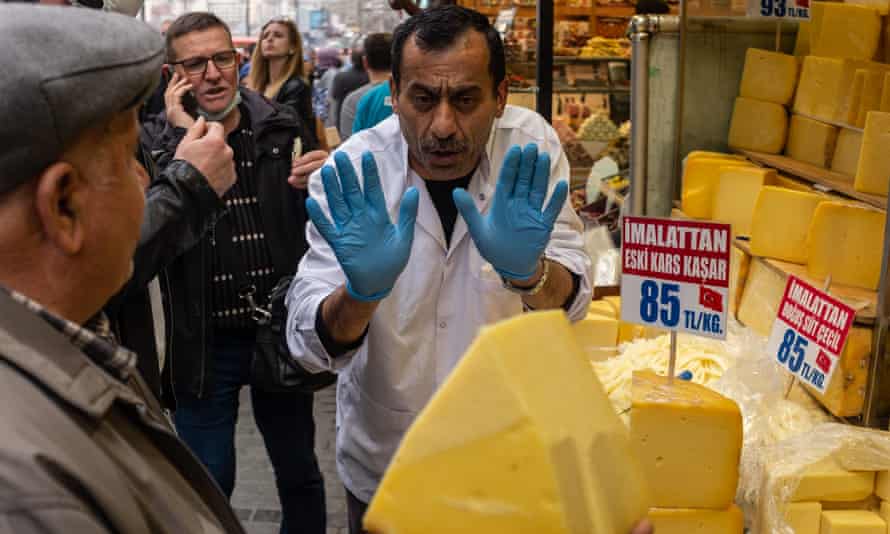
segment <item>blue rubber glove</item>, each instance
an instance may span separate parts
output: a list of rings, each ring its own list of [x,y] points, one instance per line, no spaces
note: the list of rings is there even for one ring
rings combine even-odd
[[[363,301],[377,301],[388,295],[408,261],[412,245],[419,198],[416,188],[409,188],[403,196],[400,205],[398,225],[393,224],[388,214],[376,164],[370,152],[362,154],[363,190],[359,187],[357,176],[350,160],[343,152],[337,152],[334,157],[336,171],[329,165],[322,168],[321,175],[333,222],[330,222],[314,199],[307,199],[306,208],[313,223],[333,250],[347,278],[347,291],[353,298]]]
[[[507,152],[498,181],[490,210],[485,217],[481,216],[468,192],[458,188],[452,193],[455,203],[481,256],[505,279],[516,280],[528,280],[536,274],[539,260],[548,243],[556,220],[567,197],[568,185],[564,180],[558,183],[546,208],[542,209],[547,192],[550,174],[550,157],[545,152],[539,155],[537,145],[529,144],[523,151],[516,145]]]

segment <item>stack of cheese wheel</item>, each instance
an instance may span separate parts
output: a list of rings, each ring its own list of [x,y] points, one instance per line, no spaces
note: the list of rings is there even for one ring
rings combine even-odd
[[[817,284],[831,276],[832,284],[874,291],[879,284],[885,226],[885,212],[859,203],[816,191],[767,169],[754,166],[736,156],[711,153],[693,153],[688,156],[683,176],[682,209],[687,216],[732,224],[735,235],[749,238],[749,250],[754,257],[804,265],[809,278]],[[763,336],[769,336],[784,291],[786,276],[760,259],[753,259],[736,245],[732,257],[730,308],[741,323]],[[853,367],[868,356],[871,345],[870,329],[854,327],[842,359]],[[861,409],[862,395],[825,394],[838,400],[836,405],[825,404],[835,415],[846,416],[857,415]],[[841,376],[830,388],[846,389]]]
[[[828,168],[849,178],[857,191],[887,196],[890,171],[890,158],[886,151],[890,135],[890,66],[886,63],[888,40],[881,35],[886,32],[888,4],[863,0],[853,3],[813,2],[811,22],[801,24],[796,51],[803,64],[793,108],[793,115],[786,154],[794,159]]]
[[[747,51],[745,65],[739,95],[735,102],[728,138],[728,142],[731,147],[773,154],[781,153],[785,146],[788,129],[788,114],[785,106],[791,103],[798,80],[798,62],[794,56],[752,48]]]
[[[742,443],[742,416],[736,403],[703,386],[681,380],[668,381],[666,377],[649,372],[636,372],[633,377],[630,429],[632,446],[640,459],[651,491],[652,505],[649,515],[658,534],[742,534],[744,523],[742,511],[734,502],[739,476],[739,465]]]

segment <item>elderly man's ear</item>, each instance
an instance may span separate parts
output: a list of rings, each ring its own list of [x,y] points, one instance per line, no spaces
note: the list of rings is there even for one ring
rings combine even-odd
[[[66,162],[57,162],[46,168],[38,178],[34,200],[40,223],[47,240],[53,243],[66,254],[75,255],[82,249],[85,238],[85,229],[83,217],[89,187],[82,174],[72,165]]]

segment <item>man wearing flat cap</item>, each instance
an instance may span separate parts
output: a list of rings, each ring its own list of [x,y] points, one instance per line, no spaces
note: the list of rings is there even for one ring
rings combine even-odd
[[[129,278],[142,223],[145,171],[134,158],[138,135],[137,108],[155,85],[164,54],[163,42],[147,25],[126,16],[50,7],[0,4],[0,62],[10,69],[0,80],[0,280],[0,488],[0,532],[30,533],[131,532],[244,532],[237,519],[206,471],[170,429],[154,396],[140,394],[146,385],[135,369],[136,355],[106,338],[99,311]]]

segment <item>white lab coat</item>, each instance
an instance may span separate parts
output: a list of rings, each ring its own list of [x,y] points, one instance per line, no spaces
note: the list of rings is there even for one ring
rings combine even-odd
[[[371,150],[377,163],[390,217],[396,221],[403,192],[412,185],[420,192],[415,235],[409,261],[389,296],[382,300],[371,321],[365,341],[358,350],[333,359],[324,349],[314,328],[319,303],[346,280],[333,252],[312,224],[306,225],[309,245],[287,299],[289,348],[303,366],[311,371],[334,370],[339,373],[337,397],[337,465],[343,483],[358,499],[369,503],[383,473],[410,424],[458,362],[481,326],[507,318],[523,312],[521,297],[504,289],[498,275],[477,251],[462,218],[458,215],[448,250],[440,220],[422,179],[408,168],[407,147],[396,115],[374,127],[351,137],[338,151],[347,153],[360,176],[360,154]],[[537,142],[539,149],[552,155],[550,191],[558,180],[569,180],[569,165],[554,131],[539,114],[508,105],[502,118],[494,122],[486,155],[467,187],[481,213],[488,210],[505,153],[512,146]],[[568,315],[576,321],[585,315],[591,296],[590,261],[583,248],[581,223],[567,200],[558,219],[545,254],[580,277],[580,289]],[[310,178],[309,191],[329,216],[319,172]]]

